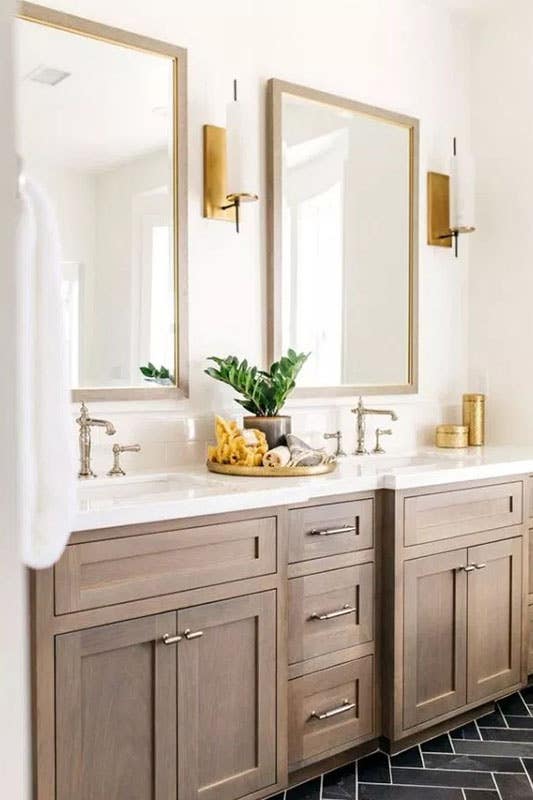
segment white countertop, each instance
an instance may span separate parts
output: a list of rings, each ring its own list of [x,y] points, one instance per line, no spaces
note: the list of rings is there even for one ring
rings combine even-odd
[[[506,476],[533,472],[533,447],[508,447],[471,448],[464,450],[423,449],[413,454],[348,457],[339,460],[337,470],[327,475],[302,478],[249,478],[219,475],[208,472],[204,465],[167,473],[156,473],[113,478],[105,477],[80,483],[78,490],[79,504],[73,530],[78,531],[244,510],[299,503],[338,494],[381,489],[403,489]]]

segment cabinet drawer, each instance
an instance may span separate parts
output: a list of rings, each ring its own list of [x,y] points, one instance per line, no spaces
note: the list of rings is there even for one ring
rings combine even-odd
[[[361,500],[329,504],[291,510],[289,514],[289,563],[301,561],[369,548],[373,547],[374,504],[372,499]]]
[[[528,592],[531,596],[533,593],[533,529],[530,529],[528,533],[528,545],[529,567],[529,581]]]
[[[289,765],[294,766],[315,758],[321,754],[372,737],[374,733],[374,717],[373,656],[363,658],[295,679],[289,682]]]
[[[529,476],[528,483],[528,514],[529,518],[533,519],[533,476]]]
[[[68,546],[65,553],[55,568],[55,606],[57,615],[100,607],[134,600],[268,574],[276,572],[276,517],[258,519],[209,525],[183,530],[134,536]]]
[[[404,498],[404,546],[411,546],[498,528],[521,524],[523,520],[522,499],[522,482],[516,482],[427,494]]]
[[[289,582],[289,663],[291,664],[373,640],[374,594],[374,564],[368,563],[360,565],[292,579]]]

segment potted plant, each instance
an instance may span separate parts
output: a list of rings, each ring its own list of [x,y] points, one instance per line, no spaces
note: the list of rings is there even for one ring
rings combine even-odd
[[[296,385],[296,379],[309,354],[297,353],[290,348],[287,354],[271,365],[269,370],[265,371],[249,365],[246,359],[241,361],[235,356],[227,356],[226,358],[210,357],[208,361],[213,361],[216,365],[205,370],[207,375],[230,386],[241,395],[242,399],[234,398],[252,416],[244,416],[243,427],[259,429],[265,433],[269,447],[272,448],[284,443],[284,437],[291,432],[291,417],[279,413]]]

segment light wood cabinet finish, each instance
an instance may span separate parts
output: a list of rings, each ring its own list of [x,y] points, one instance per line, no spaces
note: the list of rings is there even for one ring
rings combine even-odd
[[[528,571],[529,575],[528,588],[528,593],[530,596],[533,595],[533,529],[528,530],[528,551],[529,555],[528,564],[529,564]]]
[[[336,749],[349,746],[374,735],[373,700],[373,656],[364,658],[307,675],[289,682],[289,763],[293,766],[302,766]],[[321,720],[316,715],[328,715]]]
[[[529,476],[528,481],[528,515],[530,520],[533,520],[533,476]]]
[[[523,484],[518,481],[442,492],[433,492],[404,498],[404,543],[406,547],[465,535],[481,531],[486,531],[521,524],[523,520],[522,501]]]
[[[176,634],[176,614],[169,613],[61,635],[56,638],[56,694],[57,800],[108,800],[112,798],[134,800],[165,800],[176,795],[176,650],[161,643],[163,634]]]
[[[324,654],[344,649],[373,640],[374,602],[374,566],[372,562],[352,567],[328,571],[289,580],[289,663],[292,664]]]
[[[466,701],[467,574],[461,568],[467,564],[467,551],[463,549],[405,562],[404,583],[404,643],[403,688],[404,697],[403,727],[407,729],[464,705]]]
[[[374,547],[374,502],[372,498],[335,503],[328,503],[290,510],[289,515],[289,563],[297,562]]]
[[[533,605],[528,605],[528,647],[527,664],[528,674],[533,674]]]
[[[183,610],[178,613],[178,631],[204,632],[196,638],[178,644],[178,732],[179,800],[233,800],[270,786],[276,783],[276,600],[275,591],[271,591]]]
[[[522,633],[522,540],[518,537],[469,548],[468,563],[479,567],[468,574],[468,642],[467,661],[468,677],[467,696],[468,702],[482,700],[520,681]]]
[[[132,600],[182,591],[276,572],[276,517],[264,518],[206,525],[194,528],[70,545],[55,568],[55,606],[57,615],[127,602]]]

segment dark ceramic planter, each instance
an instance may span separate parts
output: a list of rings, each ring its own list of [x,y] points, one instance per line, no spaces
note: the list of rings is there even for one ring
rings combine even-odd
[[[245,416],[243,419],[243,426],[247,429],[256,429],[261,431],[265,434],[269,448],[269,450],[277,446],[286,444],[285,436],[291,432],[291,416],[276,416],[272,417],[260,416]]]

